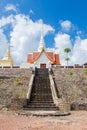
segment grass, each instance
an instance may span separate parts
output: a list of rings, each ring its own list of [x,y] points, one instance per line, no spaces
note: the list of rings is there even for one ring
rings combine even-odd
[[[72,70],[71,72],[70,70],[69,75],[72,76],[73,74]]]
[[[87,97],[87,86],[86,86],[82,88],[82,90],[85,96]]]
[[[19,79],[20,78],[16,77],[14,83],[15,86],[19,85]]]
[[[84,71],[85,74],[87,74],[87,68],[85,68]]]
[[[15,92],[13,97],[15,98],[19,98],[17,99],[22,98],[20,99],[26,98],[26,95],[27,93],[25,89],[19,89],[19,90]]]

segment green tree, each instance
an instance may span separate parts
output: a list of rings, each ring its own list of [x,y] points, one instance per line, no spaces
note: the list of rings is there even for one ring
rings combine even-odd
[[[70,60],[69,56],[69,52],[71,52],[71,49],[70,48],[66,48],[65,47],[64,52],[67,53],[67,57],[65,59],[67,63],[67,67],[68,65],[68,61]]]
[[[68,66],[68,62],[70,59],[71,58],[67,57],[65,59],[67,63],[67,67]]]

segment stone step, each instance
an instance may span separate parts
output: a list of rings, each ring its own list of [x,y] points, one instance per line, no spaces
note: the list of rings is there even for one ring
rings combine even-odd
[[[55,106],[47,106],[41,105],[43,106],[37,105],[38,106],[31,105],[27,105],[28,108],[40,108],[38,107],[43,108],[58,108]]]
[[[32,94],[31,97],[38,97],[42,98],[40,97],[44,98],[42,97],[47,98],[47,97],[51,99],[52,99],[52,96],[50,95],[44,94],[46,95],[42,94],[44,95],[36,94]]]
[[[34,91],[38,91],[36,90],[41,91],[43,91],[41,92],[46,91],[48,93],[49,92],[50,93],[51,92],[50,87],[48,88],[43,86],[39,86],[35,85],[34,87],[33,85],[32,92]],[[35,89],[34,90],[34,88],[35,88]]]
[[[52,95],[51,91],[49,78],[48,69],[38,69],[37,68],[36,73],[32,89],[31,94],[30,101],[27,100],[27,105],[23,108],[27,110],[29,109],[30,110],[58,110],[58,106],[57,108],[53,102]]]
[[[48,75],[48,69],[37,69],[36,71],[36,75]]]
[[[43,101],[48,100],[52,100],[52,98],[47,96],[40,96],[42,95],[38,96],[33,96],[35,95],[31,96],[31,98],[29,99],[34,100],[38,100],[36,101],[41,100],[45,100]]]
[[[51,98],[47,99],[42,99],[44,98],[40,99],[42,98],[34,98],[36,97],[32,98],[31,96],[30,101],[37,101],[35,102],[40,101],[45,101],[43,102],[49,101],[53,101]]]
[[[44,96],[42,95],[47,96],[51,96],[52,97],[52,95],[50,94],[51,93],[47,91],[45,94],[43,91],[39,92],[35,91],[37,92],[32,92],[31,96],[32,95],[37,95],[38,96],[39,95]]]
[[[49,99],[50,102],[43,100],[37,99],[39,100],[32,100],[29,102],[36,102],[40,103],[43,102],[41,103],[45,102],[50,103],[51,102],[52,103],[54,101],[50,100]]]
[[[55,104],[51,103],[53,104],[48,103],[50,104],[46,103],[30,103],[27,105],[32,106],[46,106],[44,107],[48,106],[51,107],[51,106],[55,107]]]
[[[35,110],[40,111],[58,111],[60,109],[54,108],[42,108],[38,107],[40,108],[24,108],[24,110],[37,111]]]
[[[30,101],[30,103],[49,103],[49,104],[54,102],[52,101],[44,101],[40,100],[42,101]]]
[[[32,95],[39,96],[37,95],[46,96],[51,96],[52,98],[51,94],[46,92],[47,93],[45,93],[41,91],[41,93],[39,92],[40,93],[36,92],[32,92],[31,97]],[[44,93],[44,94],[43,95],[43,93]]]
[[[40,107],[42,106],[28,106],[23,108],[26,110],[59,110],[59,108],[55,107],[50,107],[44,106]]]

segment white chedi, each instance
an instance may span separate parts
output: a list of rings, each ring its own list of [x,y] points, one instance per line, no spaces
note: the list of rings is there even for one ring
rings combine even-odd
[[[44,47],[45,49],[45,45],[43,36],[41,34],[40,43],[38,48],[38,52],[41,52]]]

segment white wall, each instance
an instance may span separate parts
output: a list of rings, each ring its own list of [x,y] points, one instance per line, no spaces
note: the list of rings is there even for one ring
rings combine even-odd
[[[40,68],[40,64],[46,64],[46,68],[48,68],[52,66],[49,64],[49,60],[44,52],[42,54],[37,61],[35,65],[35,67]]]

